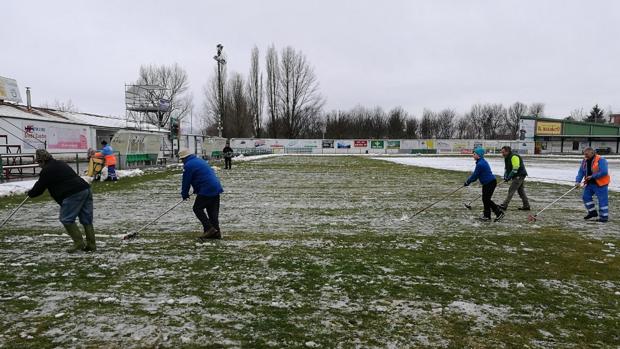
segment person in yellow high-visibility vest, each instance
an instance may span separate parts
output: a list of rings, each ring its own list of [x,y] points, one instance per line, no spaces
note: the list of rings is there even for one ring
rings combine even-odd
[[[89,149],[89,157],[88,155],[89,161],[88,168],[86,174],[87,176],[92,177],[96,180],[98,179],[104,166],[104,162],[103,155],[99,152],[93,149]]]

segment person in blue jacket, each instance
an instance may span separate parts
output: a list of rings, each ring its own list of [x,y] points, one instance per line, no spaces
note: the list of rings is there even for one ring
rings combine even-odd
[[[108,176],[107,180],[117,181],[118,179],[115,169],[116,163],[116,159],[113,148],[109,145],[107,141],[104,140],[100,143],[103,147],[100,153],[104,156],[105,165],[108,169]]]
[[[492,200],[493,193],[497,185],[497,181],[491,170],[490,166],[484,157],[485,151],[483,148],[476,148],[473,152],[473,157],[477,163],[474,171],[469,178],[465,181],[464,186],[468,186],[477,180],[479,180],[482,186],[482,199],[484,207],[483,215],[479,219],[483,221],[491,221],[491,210],[496,215],[495,222],[500,221],[504,216],[504,212]]]
[[[183,172],[181,194],[183,200],[189,199],[189,190],[191,185],[193,192],[197,195],[193,207],[193,211],[203,226],[204,234],[199,237],[199,240],[203,241],[207,239],[222,239],[219,222],[220,195],[223,191],[222,186],[214,171],[205,160],[198,158],[187,149],[182,149],[177,153],[183,164]]]

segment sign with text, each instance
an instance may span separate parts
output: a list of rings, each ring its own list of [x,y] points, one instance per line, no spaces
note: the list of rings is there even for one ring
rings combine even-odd
[[[334,140],[328,140],[324,139],[323,141],[322,139],[322,148],[326,148],[324,149],[330,148],[334,148]]]
[[[88,129],[83,126],[64,125],[33,121],[23,121],[23,143],[24,149],[33,149],[42,148],[46,145],[48,150],[84,150],[88,149]]]
[[[553,122],[541,121],[537,121],[536,124],[536,135],[561,135],[561,122]]]
[[[368,141],[366,140],[355,140],[354,143],[354,147],[357,148],[366,148],[368,145]]]

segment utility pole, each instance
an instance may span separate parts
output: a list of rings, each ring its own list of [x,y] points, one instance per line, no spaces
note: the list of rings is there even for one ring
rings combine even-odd
[[[224,57],[223,52],[223,45],[219,44],[216,46],[217,50],[217,54],[213,58],[217,61],[218,83],[218,92],[219,106],[218,129],[218,133],[219,137],[222,137],[222,132],[223,128],[222,126],[222,122],[224,111],[224,99],[223,92],[222,73],[223,67],[226,63],[225,55]]]

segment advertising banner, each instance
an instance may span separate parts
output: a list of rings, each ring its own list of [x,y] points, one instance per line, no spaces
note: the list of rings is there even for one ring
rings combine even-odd
[[[368,147],[368,141],[366,140],[355,140],[354,143],[354,147],[357,148],[364,148]]]
[[[301,140],[294,139],[290,139],[286,145],[287,148],[316,148],[320,147],[321,143],[320,141],[316,140],[301,139]]]
[[[384,149],[385,145],[385,142],[382,140],[375,140],[371,141],[371,148],[374,149]]]
[[[387,143],[387,149],[400,149],[400,140],[388,140]]]
[[[555,122],[537,121],[536,124],[536,135],[561,135],[561,122]]]
[[[336,143],[336,147],[339,149],[348,149],[352,147],[352,142],[349,140],[338,140]]]
[[[399,149],[408,149],[406,150],[419,149],[420,147],[420,142],[417,140],[401,140],[401,148]]]
[[[536,126],[535,127],[536,122],[535,120],[523,119],[520,120],[519,140],[524,141],[533,141],[534,139],[535,134]]]
[[[334,140],[328,140],[324,139],[323,141],[322,139],[322,148],[326,149],[329,148],[334,148]]]
[[[23,145],[24,149],[29,149],[40,148],[45,142],[48,150],[88,150],[88,128],[84,126],[60,125],[49,123],[34,121],[23,121]]]

